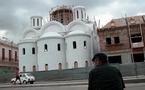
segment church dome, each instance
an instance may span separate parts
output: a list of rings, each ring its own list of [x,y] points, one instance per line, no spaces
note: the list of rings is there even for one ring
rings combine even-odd
[[[23,39],[26,40],[33,39],[37,39],[38,37],[38,31],[37,31],[32,28],[27,28],[24,33],[23,35]]]
[[[84,8],[85,10],[85,7],[83,6],[77,6],[73,7],[73,9],[80,8]]]

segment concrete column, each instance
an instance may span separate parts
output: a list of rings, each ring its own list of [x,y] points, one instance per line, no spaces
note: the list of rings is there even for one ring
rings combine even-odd
[[[131,57],[131,53],[129,52],[125,52],[127,53],[122,53],[121,56],[122,60],[122,64],[126,64],[129,63],[127,64],[132,63]]]

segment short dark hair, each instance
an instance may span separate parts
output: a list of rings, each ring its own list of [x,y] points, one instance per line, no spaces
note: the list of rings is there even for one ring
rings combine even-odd
[[[94,62],[97,57],[102,63],[108,63],[107,59],[107,55],[104,53],[98,53],[96,54],[95,54],[92,60]]]

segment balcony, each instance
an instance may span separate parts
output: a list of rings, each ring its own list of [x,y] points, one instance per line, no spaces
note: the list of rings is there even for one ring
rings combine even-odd
[[[140,48],[144,47],[144,43],[142,42],[135,42],[137,43],[132,43],[131,46],[133,48]]]

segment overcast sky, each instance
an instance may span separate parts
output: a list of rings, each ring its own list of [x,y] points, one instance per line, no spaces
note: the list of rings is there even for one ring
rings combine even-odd
[[[48,16],[48,12],[49,12],[51,8],[55,7],[58,5],[72,5],[76,6],[78,5],[85,6],[87,11],[87,13],[91,20],[95,16],[96,21],[98,21],[100,19],[101,24],[103,25],[105,24],[113,18],[120,18],[125,16],[125,14],[128,16],[142,15],[145,14],[145,5],[144,0],[0,0],[0,36],[5,36],[9,38],[10,40],[14,40],[16,43],[20,39],[25,28],[27,28],[30,24],[30,17],[39,15],[44,17],[47,16]]]

